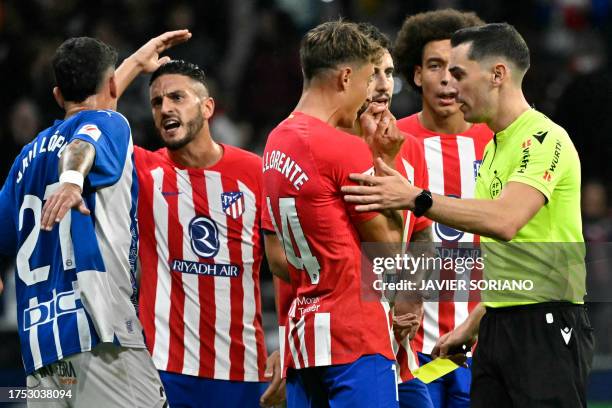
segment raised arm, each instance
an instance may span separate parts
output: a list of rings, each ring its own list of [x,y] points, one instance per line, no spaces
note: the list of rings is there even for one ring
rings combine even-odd
[[[176,45],[184,42],[190,39],[192,34],[187,29],[166,32],[150,40],[135,52],[124,60],[115,72],[115,80],[117,87],[118,96],[122,95],[132,81],[141,73],[149,73],[153,72],[162,65],[170,61],[171,57],[165,56],[160,58],[160,54],[166,50]]]

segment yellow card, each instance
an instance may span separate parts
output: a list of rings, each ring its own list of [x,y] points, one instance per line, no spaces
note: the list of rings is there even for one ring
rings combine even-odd
[[[451,360],[447,358],[436,358],[436,359],[420,367],[412,373],[413,375],[418,378],[423,382],[427,384],[451,372],[459,367],[458,365]]]

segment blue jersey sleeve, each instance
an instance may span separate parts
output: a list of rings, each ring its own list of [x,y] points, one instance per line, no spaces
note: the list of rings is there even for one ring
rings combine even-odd
[[[70,140],[81,139],[93,145],[96,151],[95,161],[86,179],[89,187],[95,189],[115,184],[121,176],[126,161],[131,138],[131,132],[128,122],[121,114],[111,111],[91,111],[82,114]]]
[[[0,232],[0,255],[12,257],[16,256],[17,237],[16,218],[16,212],[14,208],[15,204],[15,175],[17,167],[17,159],[13,165],[6,180],[0,191]]]

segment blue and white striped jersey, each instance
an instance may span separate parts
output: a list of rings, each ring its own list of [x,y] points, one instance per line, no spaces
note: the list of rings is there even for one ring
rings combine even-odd
[[[144,347],[141,327],[135,311],[135,267],[137,252],[136,204],[138,186],[133,161],[133,147],[130,128],[126,119],[115,111],[82,111],[62,121],[57,121],[25,146],[15,161],[0,193],[0,254],[16,257],[16,292],[19,330],[23,360],[27,374],[69,355],[90,350],[99,342],[112,342],[128,347]],[[59,186],[58,161],[64,149],[73,139],[81,139],[92,144],[96,151],[95,161],[84,183],[83,198],[92,215],[86,217],[73,209],[49,232],[41,230],[41,211],[46,199]]]

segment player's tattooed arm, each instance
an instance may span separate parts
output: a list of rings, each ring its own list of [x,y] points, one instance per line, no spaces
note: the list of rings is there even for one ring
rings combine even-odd
[[[115,70],[115,82],[117,86],[118,96],[121,96],[132,81],[141,73],[151,73],[164,64],[170,61],[170,57],[166,56],[160,58],[160,54],[169,48],[186,41],[191,37],[191,33],[187,29],[167,32],[151,39],[135,52],[124,60],[120,66]]]
[[[95,160],[95,147],[90,143],[80,139],[75,139],[68,144],[59,161],[59,173],[60,175],[66,171],[77,171],[84,176],[88,174]]]
[[[75,139],[68,144],[63,152],[59,162],[59,169],[60,181],[59,185],[53,193],[47,197],[45,204],[42,211],[41,222],[41,229],[49,231],[53,228],[54,224],[59,222],[71,208],[75,208],[82,213],[86,215],[90,214],[82,198],[82,187],[84,178],[89,172],[95,160],[95,149],[93,145],[80,139]]]

